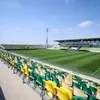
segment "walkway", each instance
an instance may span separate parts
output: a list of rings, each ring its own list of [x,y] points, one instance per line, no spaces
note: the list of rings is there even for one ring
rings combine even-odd
[[[7,66],[3,64],[3,61],[2,63],[0,59],[0,86],[2,89],[4,95],[6,99],[7,100],[41,100],[40,96],[26,84],[24,84],[22,83],[22,79],[19,77],[17,76],[19,75],[13,74],[12,70],[7,68]]]

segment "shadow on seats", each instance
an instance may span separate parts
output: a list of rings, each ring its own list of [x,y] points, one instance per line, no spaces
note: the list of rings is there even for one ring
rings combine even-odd
[[[1,87],[0,85],[0,100],[6,100]]]

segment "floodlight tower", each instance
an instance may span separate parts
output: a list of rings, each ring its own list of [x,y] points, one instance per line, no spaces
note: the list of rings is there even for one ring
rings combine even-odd
[[[48,34],[49,30],[50,29],[46,28],[46,48],[48,48]]]

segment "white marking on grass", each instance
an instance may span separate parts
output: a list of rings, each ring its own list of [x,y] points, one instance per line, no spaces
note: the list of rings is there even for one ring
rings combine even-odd
[[[97,69],[97,70],[93,72],[92,76],[100,70],[100,68]]]

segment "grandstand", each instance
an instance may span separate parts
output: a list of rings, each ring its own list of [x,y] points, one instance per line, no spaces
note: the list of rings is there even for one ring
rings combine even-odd
[[[5,47],[1,45],[0,44],[0,49],[5,49]]]
[[[19,55],[13,54],[12,53],[8,54],[8,52],[2,50],[1,52],[0,50],[0,56],[3,60],[5,62],[9,64],[10,64],[11,70],[12,68],[14,69],[14,73],[16,74],[20,73],[20,75],[24,76],[23,78],[23,82],[26,83],[25,80],[26,79],[28,78],[28,82],[29,85],[30,83],[34,84],[32,88],[35,90],[38,88],[40,91],[41,100],[44,100],[43,97],[46,95],[50,98],[45,100],[99,100],[100,100],[100,83],[99,81],[95,82],[95,79],[91,78],[90,79],[84,78],[83,78],[81,74],[81,78],[78,74],[78,76],[72,73],[69,73],[64,70],[56,68],[51,67],[45,64],[43,64],[39,62],[32,60],[29,61],[28,59]]]
[[[70,50],[86,50],[94,52],[99,52],[100,51],[99,46],[100,48],[100,38],[86,38],[82,39],[75,39],[61,40],[56,40],[54,41],[59,43],[57,44],[61,46],[65,46],[69,47]],[[92,46],[92,50],[91,48]],[[96,49],[95,50],[95,48],[96,48]]]
[[[30,49],[42,49],[46,47],[42,45],[32,45],[22,44],[24,45],[18,44],[13,45],[15,44],[1,44],[2,49],[11,50],[23,50],[27,49],[25,50]]]

